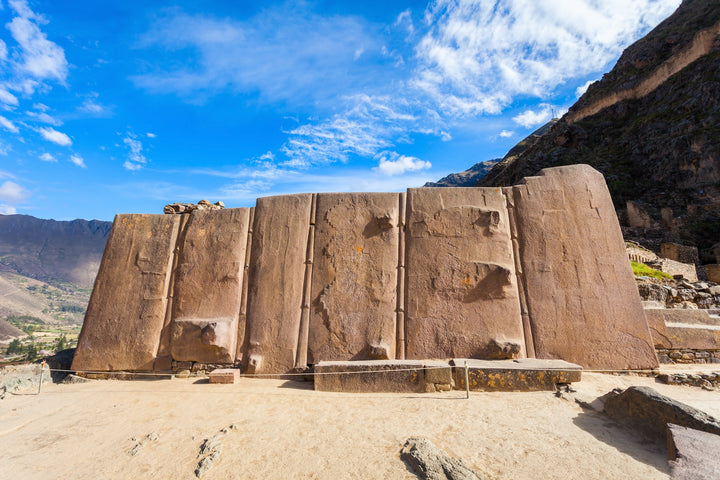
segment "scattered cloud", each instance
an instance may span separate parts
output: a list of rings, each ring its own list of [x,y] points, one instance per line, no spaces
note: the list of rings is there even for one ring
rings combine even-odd
[[[27,111],[27,115],[35,119],[40,122],[55,126],[62,126],[63,122],[51,116],[44,111],[37,112],[33,111]]]
[[[381,32],[375,31],[373,26],[359,17],[321,16],[308,12],[303,5],[292,6],[286,3],[280,8],[269,8],[244,21],[200,15],[191,15],[177,11],[159,19],[138,45],[148,50],[155,49],[189,52],[182,63],[189,66],[178,67],[176,62],[160,63],[154,58],[157,70],[132,77],[138,87],[157,93],[174,93],[192,102],[223,91],[257,94],[264,102],[287,101],[295,104],[322,99],[329,101],[367,82],[369,70],[374,68],[373,63],[364,61],[369,56],[378,56]]]
[[[457,117],[499,113],[518,96],[532,96],[545,99],[556,88],[571,79],[601,70],[617,57],[626,45],[667,16],[678,6],[680,0],[613,0],[600,2],[592,0],[529,2],[525,0],[509,0],[490,2],[474,0],[437,0],[426,11],[425,20],[428,30],[415,49],[419,66],[413,84],[432,98],[444,114]]]
[[[523,112],[512,118],[514,122],[526,128],[530,128],[544,124],[553,118],[554,108],[548,104],[539,104],[537,109],[534,110],[530,109]]]
[[[594,80],[589,80],[584,84],[578,87],[575,92],[578,98],[582,96],[587,90],[591,84],[595,82]]]
[[[4,214],[8,215],[17,213],[16,206],[27,198],[30,194],[25,189],[13,181],[8,180],[0,184],[0,214]]]
[[[142,168],[147,163],[147,159],[143,154],[143,144],[138,140],[136,135],[128,132],[123,139],[123,143],[129,150],[127,159],[123,165],[124,168],[131,171],[136,171]]]
[[[18,106],[19,103],[17,98],[12,94],[2,87],[0,87],[0,102],[13,106]]]
[[[102,104],[91,98],[84,100],[82,104],[78,107],[77,111],[84,113],[97,117],[103,117],[112,115],[112,108]],[[97,93],[92,96],[97,97]]]
[[[0,39],[0,61],[6,61],[7,59],[8,54],[7,47],[4,41]]]
[[[390,152],[386,151],[378,154],[375,158],[379,160],[378,166],[373,168],[374,170],[390,176],[397,175],[401,175],[409,171],[417,171],[431,168],[431,163],[411,156],[401,155],[395,152]]]
[[[54,156],[49,153],[45,152],[47,153],[44,153],[38,157],[41,160],[47,162],[57,162],[57,160]]]
[[[503,130],[497,135],[502,138],[509,138],[515,135],[515,131]]]
[[[36,79],[54,79],[64,84],[68,71],[68,63],[65,57],[63,49],[55,43],[47,39],[46,35],[41,30],[39,25],[48,23],[43,17],[34,13],[24,0],[15,0],[8,3],[18,16],[14,17],[12,21],[6,25],[12,36],[20,47],[21,57],[18,67]]]
[[[157,137],[157,135],[153,133],[149,132],[147,132],[146,135],[147,137],[152,139]]]
[[[260,156],[259,159],[262,160],[269,160],[271,161],[275,159],[275,155],[270,151],[268,151]]]
[[[38,131],[43,137],[44,139],[62,146],[72,146],[72,141],[69,136],[50,127],[45,128],[39,128]]]
[[[0,116],[0,126],[1,126],[12,133],[17,133],[20,131],[19,130],[11,121],[6,118],[2,116]]]
[[[71,155],[70,157],[70,161],[77,166],[83,168],[87,168],[85,164],[83,158],[78,155]]]

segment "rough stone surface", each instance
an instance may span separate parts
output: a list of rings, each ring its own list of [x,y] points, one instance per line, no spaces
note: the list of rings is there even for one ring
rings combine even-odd
[[[471,391],[524,391],[555,390],[557,384],[567,384],[581,381],[582,368],[581,366],[558,360],[521,359],[517,360],[497,360],[453,359],[452,362],[456,388],[462,390],[466,389],[464,364],[468,362],[468,375]]]
[[[655,347],[665,349],[715,350],[720,348],[720,319],[709,315],[703,310],[659,309],[649,309],[645,311]]]
[[[425,386],[423,371],[424,363],[420,361],[402,360],[374,361],[322,361],[314,366],[314,389],[320,391],[351,392],[424,392]],[[356,372],[354,373],[337,373],[339,372]]]
[[[697,247],[681,245],[676,243],[663,243],[661,245],[660,254],[662,257],[686,264],[699,264],[699,253]]]
[[[411,437],[406,442],[401,451],[401,458],[408,466],[413,471],[417,474],[419,478],[429,480],[480,480],[481,477],[461,460],[450,456],[427,439],[420,437]]]
[[[241,305],[244,266],[248,227],[249,208],[234,208],[223,210],[196,210],[191,214],[185,230],[176,272],[171,330],[171,352],[173,360],[232,364],[235,360],[237,336],[237,322]]]
[[[311,296],[311,310],[308,347],[308,361],[312,364],[322,360],[364,360],[378,357],[395,358],[396,332],[396,301],[399,233],[398,229],[399,193],[331,193],[317,195],[315,223],[314,256]],[[383,352],[377,351],[384,346]]]
[[[720,264],[706,264],[704,266],[707,278],[709,281],[720,284]]]
[[[455,357],[488,358],[495,352],[494,343],[512,342],[520,345],[519,356],[525,356],[524,339],[509,222],[504,197],[500,189],[484,188],[423,188],[408,190],[407,204],[406,257],[407,286],[405,335],[406,339],[406,358],[414,359]]]
[[[209,383],[214,384],[233,384],[238,382],[240,378],[240,373],[239,369],[230,368],[214,369],[209,375]]]
[[[173,255],[179,228],[178,216],[156,215],[123,214],[117,215],[110,233],[83,325],[72,365],[73,370],[151,370],[156,356],[167,305],[167,294]]]
[[[312,193],[259,198],[256,204],[250,262],[246,332],[247,349],[243,357],[245,371],[251,373],[286,373],[294,368],[298,345],[305,270],[305,264],[312,199]]]
[[[720,458],[718,454],[720,450],[720,436],[693,429],[672,424],[668,424],[668,457],[671,470],[671,477],[675,480],[717,480],[720,475]]]
[[[534,348],[537,358],[559,358],[590,368],[617,369],[640,369],[657,367],[658,363],[630,265],[628,261],[620,228],[603,176],[586,164],[542,170],[538,177],[527,177],[524,183],[510,188],[516,215],[521,265],[531,324]]]
[[[635,429],[648,438],[662,444],[666,442],[667,424],[670,423],[714,434],[720,434],[720,424],[717,419],[695,408],[667,397],[649,387],[633,386],[618,394],[607,396],[605,403],[605,413],[622,424]]]

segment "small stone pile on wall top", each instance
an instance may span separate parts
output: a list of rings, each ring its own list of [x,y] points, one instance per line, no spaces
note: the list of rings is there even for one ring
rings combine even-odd
[[[196,204],[190,203],[183,203],[177,202],[166,205],[163,209],[164,214],[188,214],[196,210],[220,210],[225,208],[224,202],[219,201],[214,204],[207,200],[203,199]]]

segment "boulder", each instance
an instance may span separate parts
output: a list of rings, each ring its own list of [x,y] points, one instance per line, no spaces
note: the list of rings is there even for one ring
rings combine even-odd
[[[603,175],[586,164],[541,170],[539,176],[525,178],[522,184],[507,189],[516,220],[521,271],[531,325],[532,341],[537,358],[558,358],[590,368],[611,369],[641,369],[658,367],[658,363],[614,208]]]
[[[400,454],[401,458],[408,466],[419,478],[429,480],[480,480],[481,477],[461,460],[450,456],[427,439],[420,437],[412,437],[407,440],[402,449]]]
[[[308,361],[312,364],[322,360],[365,360],[373,358],[395,358],[398,258],[399,239],[398,220],[400,195],[395,193],[330,193],[317,195],[314,246],[308,350]]]
[[[237,321],[240,312],[249,215],[249,208],[235,208],[222,210],[197,210],[191,213],[185,230],[176,269],[172,312],[170,349],[173,360],[231,364],[235,361],[237,336]]]
[[[255,208],[251,254],[250,258],[246,332],[247,349],[243,355],[243,366],[247,373],[286,373],[294,368],[300,335],[300,321],[304,287],[306,255],[313,197],[312,193],[259,198]]]
[[[668,457],[671,470],[671,475],[674,480],[716,480],[720,471],[720,458],[718,454],[720,450],[720,436],[686,427],[672,424],[668,424]]]
[[[406,359],[423,359],[456,357],[473,358],[492,358],[497,356],[497,342],[516,344],[520,350],[513,355],[522,357],[526,355],[518,288],[506,201],[501,189],[483,188],[421,188],[408,190],[407,203],[406,254],[406,320],[405,325]]]
[[[161,333],[164,325],[173,256],[179,229],[180,220],[178,216],[160,215],[122,214],[115,217],[88,307],[72,365],[72,370],[83,371],[152,370],[159,346]]]

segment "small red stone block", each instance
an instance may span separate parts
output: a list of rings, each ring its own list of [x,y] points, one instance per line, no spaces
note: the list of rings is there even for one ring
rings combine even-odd
[[[216,369],[209,373],[209,383],[222,384],[233,384],[239,381],[240,375],[239,369],[226,368],[222,369]]]

